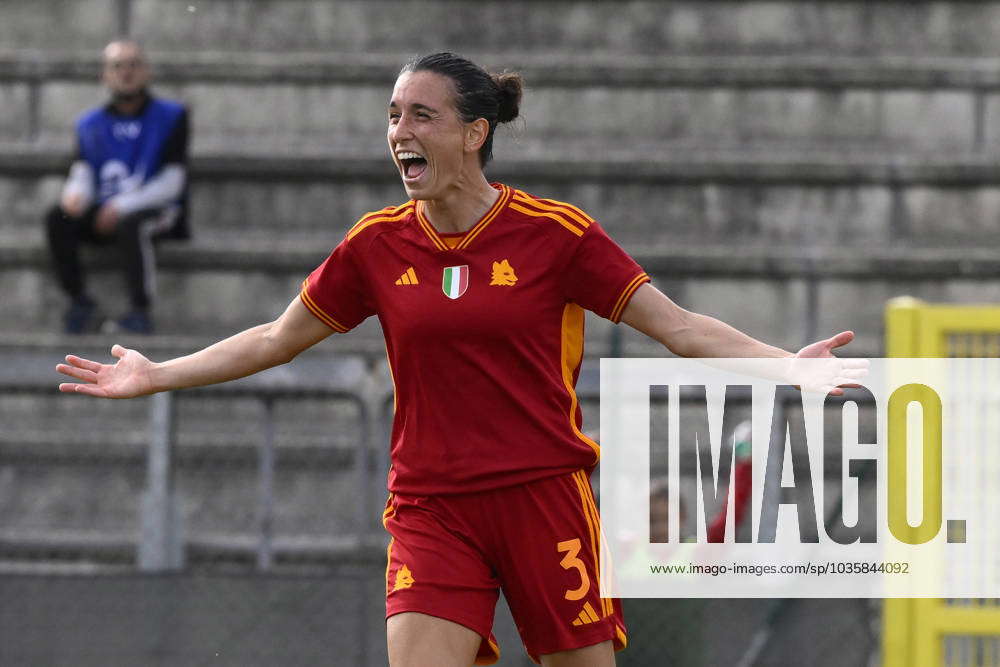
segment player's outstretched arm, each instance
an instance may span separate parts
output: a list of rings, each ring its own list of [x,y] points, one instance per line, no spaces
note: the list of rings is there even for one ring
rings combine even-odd
[[[190,355],[158,363],[152,362],[138,352],[115,344],[111,353],[119,360],[114,364],[104,364],[72,355],[66,356],[66,363],[57,365],[57,370],[76,381],[59,384],[60,391],[106,398],[131,398],[163,391],[219,383],[243,377],[289,361],[305,350],[334,332],[309,312],[297,296],[276,321],[251,328]]]
[[[700,358],[781,358],[793,356],[790,352],[765,344],[714,318],[683,309],[652,285],[648,283],[641,286],[634,294],[623,314],[622,321],[664,345],[678,356]]]
[[[623,314],[622,321],[659,342],[679,356],[699,358],[735,358],[746,359],[769,358],[787,358],[792,360],[787,373],[790,380],[801,375],[794,360],[832,358],[835,349],[851,342],[854,337],[853,331],[845,331],[806,346],[795,354],[763,343],[714,318],[684,310],[648,282],[637,290]],[[806,378],[809,385],[821,385],[835,396],[844,393],[836,387],[849,386],[867,374],[867,360],[838,360],[835,367],[823,368],[823,378]],[[793,384],[802,384],[797,380],[793,380]]]

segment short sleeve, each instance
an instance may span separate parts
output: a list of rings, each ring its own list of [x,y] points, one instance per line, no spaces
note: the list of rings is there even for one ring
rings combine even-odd
[[[359,324],[374,313],[371,296],[367,288],[368,283],[359,266],[348,240],[344,239],[333,251],[328,258],[309,275],[303,283],[300,297],[304,305],[319,319],[339,333],[345,333]]]
[[[564,292],[568,300],[618,324],[630,299],[639,287],[650,280],[640,265],[614,242],[597,223],[592,223],[577,244],[563,274]]]

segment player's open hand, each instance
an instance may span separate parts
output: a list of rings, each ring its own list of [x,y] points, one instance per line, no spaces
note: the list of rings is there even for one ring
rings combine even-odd
[[[849,343],[854,339],[854,332],[844,331],[830,338],[818,341],[804,347],[793,357],[790,373],[794,384],[806,390],[818,391],[835,396],[843,395],[843,387],[857,387],[859,381],[868,375],[869,363],[867,359],[839,359],[833,354],[833,350]]]
[[[146,395],[154,392],[150,374],[153,364],[139,352],[115,344],[110,353],[119,360],[113,365],[100,363],[72,355],[65,357],[67,363],[57,365],[56,370],[81,382],[60,383],[59,390],[68,393],[79,393],[98,397],[123,399]]]
[[[824,358],[833,357],[833,350],[849,343],[854,339],[854,335],[853,331],[844,331],[830,338],[813,343],[802,348],[795,356],[800,359],[811,358]]]

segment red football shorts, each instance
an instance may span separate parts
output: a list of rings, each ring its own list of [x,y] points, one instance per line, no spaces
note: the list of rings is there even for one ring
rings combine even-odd
[[[419,612],[455,622],[476,631],[483,638],[475,664],[492,664],[499,659],[499,648],[491,632],[499,592],[502,588],[529,656],[538,663],[539,656],[612,640],[619,651],[627,642],[620,601],[600,597],[597,570],[600,531],[598,514],[587,472],[582,471],[543,479],[514,487],[475,493],[440,496],[389,495],[383,521],[391,536],[386,574],[387,618],[401,612]]]

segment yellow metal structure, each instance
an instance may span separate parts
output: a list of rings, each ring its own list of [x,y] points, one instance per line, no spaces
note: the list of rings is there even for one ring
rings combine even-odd
[[[892,598],[884,600],[882,647],[883,667],[1000,667],[1000,599],[981,599]],[[929,304],[907,297],[890,300],[886,310],[886,356],[903,358],[1000,357],[1000,306],[961,306]]]

